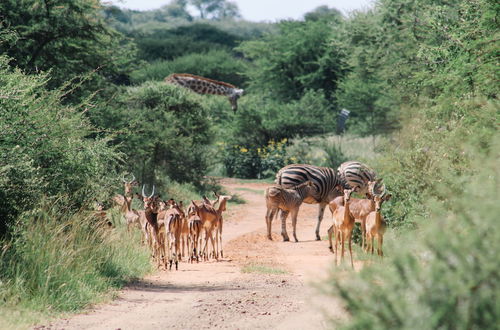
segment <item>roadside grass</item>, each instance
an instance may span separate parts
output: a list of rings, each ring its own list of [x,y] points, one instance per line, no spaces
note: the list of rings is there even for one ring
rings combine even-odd
[[[255,189],[243,187],[238,187],[234,190],[243,191],[249,192],[257,194],[262,195],[264,194],[264,190],[259,189]]]
[[[253,273],[262,274],[281,275],[290,273],[287,270],[274,266],[267,264],[254,262],[243,266],[241,270],[243,274],[244,273]]]
[[[140,234],[137,230],[130,233],[115,214],[109,218],[115,227],[111,228],[101,224],[88,212],[83,211],[76,214],[67,214],[55,208],[48,207],[21,217],[18,227],[11,240],[0,242],[2,249],[0,264],[0,328],[23,328],[56,316],[80,311],[90,305],[111,299],[115,296],[117,290],[130,281],[152,271],[148,250],[140,245]]]
[[[258,183],[273,184],[275,178],[273,177],[268,177],[270,178],[256,179],[238,179],[240,178],[235,179],[236,183],[242,184],[249,183]]]

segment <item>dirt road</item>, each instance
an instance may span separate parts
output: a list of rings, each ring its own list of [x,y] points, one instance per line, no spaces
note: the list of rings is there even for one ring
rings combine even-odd
[[[43,328],[58,329],[206,329],[215,328],[238,329],[320,329],[331,327],[322,311],[326,310],[335,317],[344,317],[342,309],[337,301],[323,296],[311,285],[325,278],[334,258],[327,248],[328,242],[314,240],[314,228],[316,221],[317,205],[303,205],[299,214],[297,233],[300,243],[281,242],[279,221],[273,223],[273,241],[267,240],[265,233],[265,206],[263,192],[267,184],[226,180],[223,184],[230,191],[243,197],[248,203],[240,205],[230,205],[224,217],[224,260],[195,264],[181,263],[178,271],[160,271],[128,286],[119,293],[119,298],[111,303],[97,306],[85,313],[52,323]],[[323,236],[331,222],[331,215],[326,211],[321,232]],[[289,236],[292,231],[289,224]]]

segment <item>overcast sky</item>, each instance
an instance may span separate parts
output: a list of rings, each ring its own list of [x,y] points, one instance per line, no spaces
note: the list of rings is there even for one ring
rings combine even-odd
[[[365,8],[371,4],[374,0],[231,0],[237,4],[244,19],[254,21],[273,21],[290,18],[295,19],[300,19],[306,13],[322,5],[327,5],[339,9],[345,13],[352,10]],[[107,0],[106,2],[110,2],[121,7],[139,10],[147,10],[156,9],[170,2],[170,0]]]

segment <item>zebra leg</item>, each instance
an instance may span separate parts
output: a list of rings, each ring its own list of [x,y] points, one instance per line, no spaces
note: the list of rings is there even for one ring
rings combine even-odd
[[[292,224],[293,230],[293,234],[295,241],[295,242],[299,242],[298,241],[296,234],[296,226],[297,222],[298,208],[291,212]]]
[[[274,217],[277,210],[278,209],[272,209],[268,208],[266,212],[266,218],[267,232],[267,236],[269,240],[272,240],[272,236],[271,232],[272,228],[272,221]]]
[[[330,251],[334,252],[333,251],[332,238],[332,236],[334,233],[334,225],[332,225],[328,230],[329,247]]]
[[[289,213],[288,211],[281,210],[281,214],[282,228],[281,234],[283,238],[283,241],[289,241],[289,238],[286,229],[286,219]]]
[[[322,203],[320,204],[319,205],[319,211],[317,225],[315,233],[316,235],[316,240],[321,240],[319,233],[320,229],[321,222],[323,218],[325,208],[327,204],[323,203]]]

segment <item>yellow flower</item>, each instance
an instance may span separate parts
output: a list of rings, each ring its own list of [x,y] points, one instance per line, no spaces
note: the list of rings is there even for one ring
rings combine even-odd
[[[240,149],[241,152],[244,153],[248,152],[248,149],[243,147],[243,148]]]

